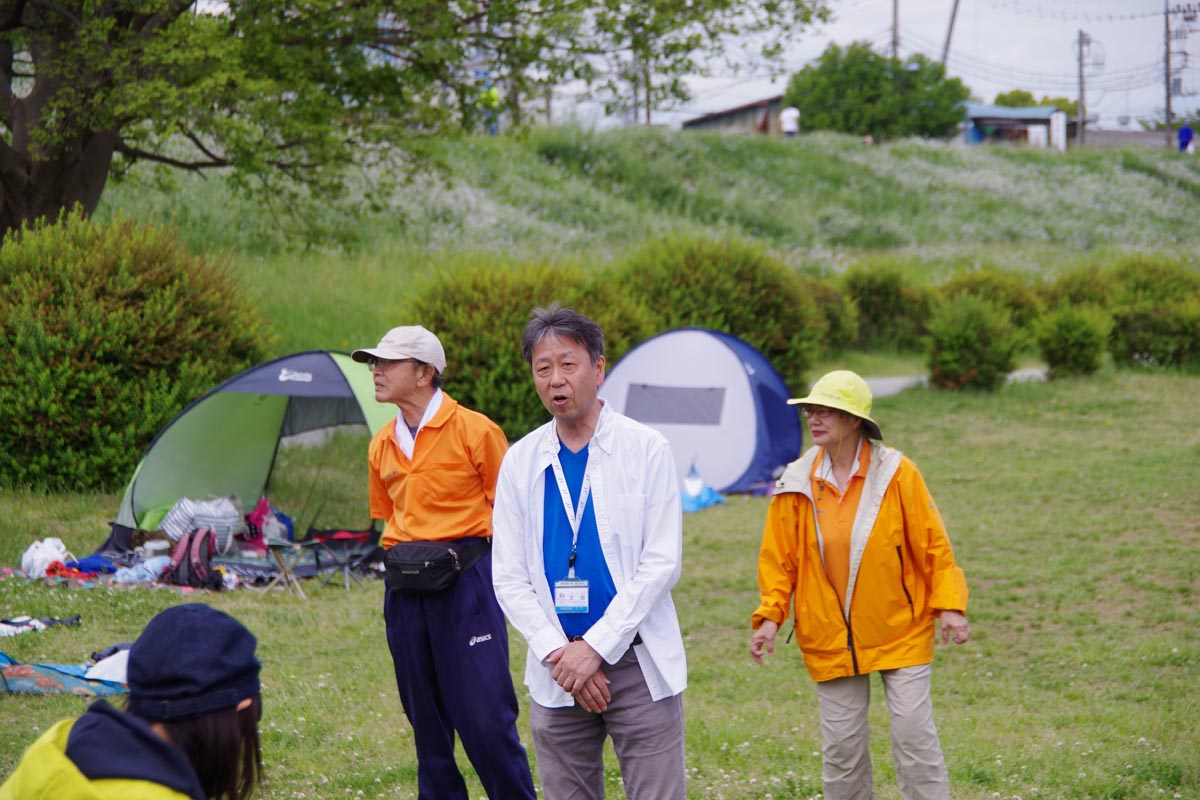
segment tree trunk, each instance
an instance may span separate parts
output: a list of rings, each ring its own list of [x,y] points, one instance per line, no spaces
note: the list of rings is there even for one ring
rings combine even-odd
[[[512,79],[509,83],[509,97],[511,121],[512,127],[516,128],[520,127],[522,120],[522,113],[519,82]]]
[[[114,131],[92,132],[40,154],[36,158],[4,147],[0,159],[0,234],[6,235],[11,231],[41,219],[54,220],[64,211],[78,207],[88,216],[96,209],[106,184],[118,139]]]

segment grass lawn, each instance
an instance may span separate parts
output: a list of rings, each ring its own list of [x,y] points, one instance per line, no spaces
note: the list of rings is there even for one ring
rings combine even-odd
[[[934,672],[935,710],[956,798],[1197,798],[1200,789],[1200,378],[1107,371],[1091,379],[1011,385],[991,395],[945,393],[919,388],[877,401],[875,413],[888,442],[915,457],[937,499],[970,584],[973,640],[965,646],[939,647]],[[69,588],[9,579],[0,582],[1,615],[82,616],[83,625],[6,638],[0,646],[20,662],[81,663],[92,652],[134,637],[156,610],[197,597],[238,616],[259,636],[264,669],[264,748],[269,780],[263,798],[415,798],[415,759],[395,689],[381,621],[382,585],[312,587],[307,600],[250,591],[184,596],[170,589]],[[685,519],[684,572],[675,593],[688,648],[690,687],[685,695],[691,798],[807,798],[821,793],[815,693],[793,644],[759,667],[748,658],[748,617],[756,604],[755,563],[767,499],[741,496]],[[80,555],[102,542],[119,497],[104,494],[47,496],[0,491],[0,564],[14,565],[33,539],[56,534]],[[6,696],[0,704],[0,775],[8,775],[25,747],[52,722],[85,709],[81,698]],[[872,713],[877,798],[896,798],[882,698],[877,691]],[[524,646],[514,635],[512,671],[519,682]],[[621,797],[618,770],[609,757],[610,797]],[[471,775],[472,797],[484,796]],[[530,742],[524,712],[521,737]]]

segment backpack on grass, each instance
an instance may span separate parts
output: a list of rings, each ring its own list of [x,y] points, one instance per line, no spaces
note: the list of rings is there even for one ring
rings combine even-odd
[[[216,551],[216,535],[213,530],[206,528],[193,530],[183,535],[176,543],[169,563],[161,578],[163,582],[175,585],[218,590],[223,587],[223,578],[212,566],[212,559]]]

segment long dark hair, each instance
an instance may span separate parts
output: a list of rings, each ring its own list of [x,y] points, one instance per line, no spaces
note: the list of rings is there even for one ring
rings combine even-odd
[[[261,716],[261,698],[256,696],[249,707],[240,712],[232,707],[190,718],[161,722],[173,744],[185,752],[197,775],[207,797],[211,800],[247,800],[261,781],[263,767],[258,727]]]

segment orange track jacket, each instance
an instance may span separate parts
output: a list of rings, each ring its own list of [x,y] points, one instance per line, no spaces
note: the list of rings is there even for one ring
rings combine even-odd
[[[501,429],[485,415],[465,408],[447,395],[443,395],[442,405],[434,416],[419,432],[412,461],[403,453],[395,440],[394,420],[375,433],[369,445],[369,500],[372,519],[385,519],[386,527],[380,543],[385,549],[400,541],[446,540],[467,537],[491,537],[491,518],[499,469],[507,448],[507,440]]]

